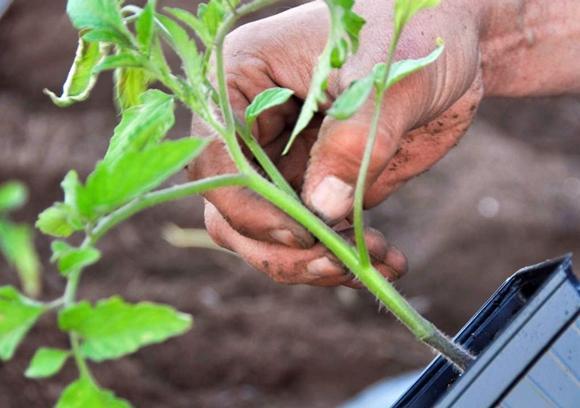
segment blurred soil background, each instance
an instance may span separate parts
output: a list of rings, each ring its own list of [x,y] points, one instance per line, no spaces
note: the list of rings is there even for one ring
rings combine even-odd
[[[159,236],[163,226],[170,222],[185,227],[202,227],[200,199],[189,199],[146,212],[123,225],[102,242],[103,260],[84,274],[81,294],[92,300],[118,293],[133,301],[146,300],[169,303],[195,316],[195,328],[185,336],[145,349],[125,359],[93,366],[100,382],[140,407],[333,407],[377,380],[423,366],[433,357],[390,316],[378,310],[376,301],[363,291],[277,285],[231,256],[209,251],[173,248]],[[571,251],[580,252],[580,97],[565,97],[533,100],[487,100],[481,108],[478,121],[458,147],[431,171],[414,180],[369,215],[370,222],[409,254],[411,272],[397,284],[416,306],[449,333],[454,333],[503,280],[520,267]],[[33,223],[37,213],[61,197],[59,182],[70,167],[86,175],[104,151],[116,119],[112,102],[110,77],[102,76],[91,100],[65,110],[54,107],[41,91],[44,87],[59,91],[75,51],[75,34],[63,12],[65,0],[17,0],[0,20],[0,180],[21,179],[31,188],[31,199],[27,207],[14,215],[17,220]],[[9,364],[0,365],[0,408],[51,407],[64,385],[76,374],[71,362],[57,378],[39,382],[24,379],[22,374],[35,348],[42,345],[66,347],[66,338],[55,330],[55,316],[44,317]],[[64,280],[46,263],[43,298],[52,299],[63,291]],[[17,284],[12,271],[0,260],[0,284]],[[174,135],[187,135],[190,118],[180,111]],[[44,260],[48,258],[49,239],[38,234],[36,241]],[[194,2],[173,2],[193,9]],[[268,11],[282,11],[288,4]]]

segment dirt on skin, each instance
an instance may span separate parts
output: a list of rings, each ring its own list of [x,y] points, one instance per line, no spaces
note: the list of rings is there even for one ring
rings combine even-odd
[[[81,296],[94,300],[118,293],[131,301],[146,300],[169,303],[195,316],[195,328],[184,336],[145,349],[122,360],[92,365],[99,382],[140,407],[333,407],[374,382],[425,365],[433,355],[415,341],[391,316],[379,311],[375,300],[363,291],[277,285],[233,257],[214,252],[173,248],[159,236],[164,224],[171,222],[185,227],[202,226],[200,200],[188,199],[143,213],[110,234],[102,244],[103,260],[86,272],[81,285]],[[491,293],[516,268],[570,251],[580,252],[580,126],[578,98],[566,97],[531,101],[485,101],[478,122],[455,150],[431,171],[413,181],[369,215],[369,222],[409,254],[410,273],[400,281],[399,287],[429,318],[453,334]],[[0,21],[0,181],[16,178],[25,181],[31,189],[30,205],[15,214],[15,219],[32,223],[37,213],[61,197],[59,182],[70,167],[86,176],[95,160],[103,154],[116,117],[111,105],[110,78],[102,78],[92,100],[64,111],[53,106],[41,92],[41,88],[59,89],[74,51],[74,33],[62,12],[65,1],[30,0],[16,3]],[[51,406],[64,386],[74,378],[75,370],[70,361],[60,375],[45,381],[26,380],[22,374],[34,350],[40,346],[67,347],[66,338],[55,329],[55,316],[45,316],[33,330],[10,363],[0,364],[0,408],[31,408]],[[51,299],[63,292],[64,280],[46,263],[43,298]],[[13,271],[0,260],[0,284],[16,284]],[[180,111],[174,136],[187,133],[188,116]],[[49,240],[38,233],[36,241],[44,259],[48,257]]]

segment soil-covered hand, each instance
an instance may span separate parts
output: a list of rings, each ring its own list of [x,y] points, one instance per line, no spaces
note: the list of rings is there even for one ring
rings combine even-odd
[[[258,120],[253,130],[255,136],[309,208],[347,236],[352,234],[348,219],[352,209],[354,187],[373,112],[373,104],[370,100],[355,116],[343,122],[324,115],[324,111],[351,82],[366,75],[375,64],[385,60],[392,30],[392,0],[361,0],[354,8],[367,22],[362,31],[360,48],[345,66],[331,75],[327,92],[329,103],[298,138],[287,156],[281,155],[308,89],[314,67],[324,47],[329,27],[328,12],[323,2],[316,1],[240,27],[225,40],[225,59],[230,97],[239,118],[255,96],[265,89],[278,86],[292,89],[296,95],[290,102],[267,111]],[[468,128],[484,93],[484,82],[493,83],[497,95],[498,76],[505,75],[504,66],[485,62],[493,76],[482,71],[484,34],[493,39],[494,29],[483,16],[493,15],[496,21],[510,18],[489,11],[491,1],[446,0],[438,8],[420,12],[403,32],[395,60],[424,57],[433,50],[437,36],[445,39],[445,52],[435,63],[395,85],[387,94],[369,170],[364,207],[375,207],[409,179],[427,170],[457,144]],[[208,193],[205,216],[208,231],[217,243],[238,253],[249,263],[279,282],[324,285],[357,285],[336,259],[303,228],[279,210],[247,189],[231,187]],[[374,264],[387,278],[394,279],[406,271],[406,260],[403,254],[391,246],[378,231],[369,230],[367,237]],[[220,142],[215,142],[190,167],[190,176],[194,179],[237,171]],[[495,56],[501,51],[498,42],[490,41],[489,54]],[[517,83],[512,83],[514,95],[518,93]],[[201,130],[194,122],[194,129],[198,134]],[[517,11],[516,4],[508,10]]]

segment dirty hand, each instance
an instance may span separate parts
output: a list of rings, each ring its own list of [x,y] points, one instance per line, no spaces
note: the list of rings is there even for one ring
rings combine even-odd
[[[348,218],[352,208],[354,187],[374,106],[369,102],[352,119],[340,121],[324,116],[324,105],[320,114],[298,138],[288,155],[280,156],[307,92],[314,66],[325,44],[329,23],[327,10],[323,2],[318,1],[300,6],[275,16],[245,25],[231,33],[225,42],[225,59],[230,97],[237,115],[241,118],[246,107],[255,96],[265,89],[278,86],[293,89],[296,98],[261,115],[254,129],[254,135],[302,198],[308,207],[347,237],[353,237]],[[488,72],[482,72],[482,33],[491,31],[484,16],[489,16],[488,2],[471,0],[446,0],[437,8],[420,12],[403,33],[395,60],[424,57],[434,48],[436,37],[442,37],[446,42],[445,52],[434,64],[402,81],[387,93],[368,176],[365,205],[368,209],[379,204],[406,181],[428,169],[456,145],[469,126],[484,92],[483,83],[498,84]],[[357,286],[353,278],[330,253],[303,228],[271,204],[245,188],[229,187],[206,194],[205,222],[210,234],[217,243],[238,253],[249,263],[278,282]],[[385,60],[391,32],[392,0],[358,0],[355,9],[367,22],[362,32],[359,50],[343,68],[333,73],[329,80],[329,104],[354,80],[366,75],[375,64]],[[379,232],[368,229],[367,238],[374,264],[388,279],[395,279],[407,270],[404,254],[390,246]],[[190,176],[195,179],[237,171],[221,143],[215,141],[190,167]],[[513,94],[523,93],[515,81],[511,83]],[[515,21],[507,13],[506,20]],[[498,66],[498,75],[505,75]]]

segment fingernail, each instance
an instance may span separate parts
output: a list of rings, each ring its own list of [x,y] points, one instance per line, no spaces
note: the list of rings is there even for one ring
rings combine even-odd
[[[307,272],[317,277],[326,277],[331,275],[335,275],[343,273],[342,268],[335,263],[331,261],[328,257],[320,257],[308,263],[307,268]]]
[[[353,187],[347,184],[335,176],[327,176],[317,186],[311,196],[311,204],[314,210],[328,220],[336,220],[344,216],[349,211],[352,206],[353,200]]]
[[[284,229],[278,229],[270,231],[271,238],[280,243],[286,246],[296,248],[306,248],[305,243],[293,234],[290,230]]]

